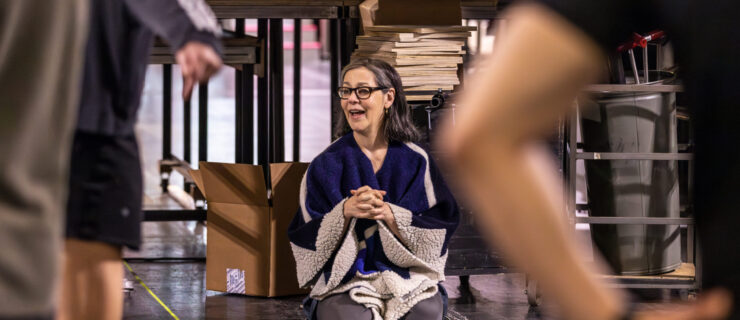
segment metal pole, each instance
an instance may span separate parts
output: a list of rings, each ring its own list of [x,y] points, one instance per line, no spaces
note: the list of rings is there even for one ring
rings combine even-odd
[[[349,47],[348,28],[349,30],[348,21],[350,20],[343,16],[342,16],[338,22],[339,41],[339,45],[340,69],[349,63],[350,53]]]
[[[293,153],[293,161],[296,162],[300,161],[300,139],[301,97],[301,64],[302,42],[302,19],[294,19],[294,32],[293,71]]]
[[[198,150],[199,154],[198,161],[207,161],[207,138],[208,128],[207,124],[208,118],[208,83],[207,82],[199,84],[199,145]]]
[[[162,160],[172,159],[171,140],[172,142],[172,66],[169,64],[163,64],[163,110],[162,141]],[[171,169],[163,169],[160,165],[160,185],[163,193],[167,193]]]
[[[636,85],[637,84],[641,84],[640,79],[637,68],[636,63],[635,57],[633,49],[629,49],[628,51],[629,59],[630,57],[631,66],[634,76]]]
[[[575,195],[576,197],[577,164],[576,157],[578,152],[577,141],[577,127],[579,122],[578,115],[579,112],[578,107],[578,103],[574,102],[577,107],[572,111],[568,125],[569,134],[568,132],[568,146],[567,153],[569,162],[568,167],[568,186],[567,191],[568,195],[567,208],[568,212],[567,215],[571,224],[575,225],[575,214],[576,206]]]
[[[359,18],[351,18],[349,14],[349,7],[344,7],[344,14],[342,17],[341,25],[344,28],[340,28],[342,43],[340,50],[342,50],[341,55],[341,68],[345,67],[350,62],[352,54],[354,50],[356,41],[356,36],[359,32]]]
[[[282,162],[285,160],[284,153],[284,83],[283,60],[283,23],[282,19],[270,19],[270,49],[269,47],[271,64],[270,69],[270,97],[271,101],[270,106],[271,116],[270,114],[271,130],[271,153],[270,162]]]
[[[243,147],[243,141],[241,141],[243,135],[244,125],[241,121],[243,117],[242,114],[243,110],[242,83],[242,75],[240,70],[236,69],[235,72],[235,141],[235,163],[243,163],[246,161],[242,159],[243,151],[241,148]],[[245,27],[245,23],[244,19],[236,19],[235,24],[235,33],[238,38],[244,35]]]
[[[164,64],[163,67],[163,127],[162,138],[163,140],[162,159],[170,159],[172,155],[171,149],[172,133],[172,64]]]
[[[249,64],[243,64],[241,75],[242,95],[241,118],[236,120],[241,124],[241,135],[238,139],[242,144],[240,148],[241,150],[241,163],[254,164],[254,77],[253,65]]]
[[[184,152],[183,159],[184,161],[190,164],[191,162],[191,108],[191,100],[185,100],[183,107],[184,117],[183,126],[183,137],[184,143],[183,154]]]
[[[341,116],[341,111],[339,99],[334,93],[339,84],[340,71],[339,67],[338,50],[337,51],[338,43],[337,39],[338,27],[338,22],[335,18],[329,21],[330,28],[329,33],[330,57],[330,86],[331,108],[331,125],[330,132],[332,141],[334,136],[334,130]]]
[[[648,56],[648,49],[647,44],[643,49],[643,61],[644,77],[644,81],[645,83],[649,82],[649,75]]]
[[[263,69],[263,76],[259,78],[257,82],[258,102],[257,118],[258,134],[258,164],[266,168],[269,163],[268,151],[269,139],[269,119],[268,108],[269,98],[268,94],[269,90],[269,62],[268,53],[268,19],[258,19],[258,38],[262,40],[264,45],[263,51],[265,54],[261,57]]]
[[[183,161],[190,165],[191,163],[191,102],[189,99],[183,102]],[[192,187],[192,183],[185,181],[184,182],[183,188],[185,192],[190,193]]]

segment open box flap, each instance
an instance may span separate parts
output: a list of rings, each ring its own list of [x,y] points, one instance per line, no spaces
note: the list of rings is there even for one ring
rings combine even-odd
[[[219,163],[213,162],[199,162],[200,173],[202,180],[204,194],[209,202],[213,202],[264,206],[268,206],[267,193],[263,171],[260,166],[245,164]]]

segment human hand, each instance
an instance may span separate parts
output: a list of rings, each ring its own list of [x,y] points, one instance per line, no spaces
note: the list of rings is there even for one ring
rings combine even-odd
[[[380,190],[375,190],[366,186],[356,190],[350,190],[353,195],[357,194],[361,200],[365,200],[365,203],[373,204],[373,209],[369,210],[372,215],[371,219],[383,221],[390,225],[395,225],[395,220],[391,209],[389,205],[383,201],[383,196],[386,195],[386,191]],[[373,195],[370,198],[363,196],[368,194]]]
[[[384,196],[386,195],[386,191],[380,190],[375,190],[368,186],[364,186],[355,190],[350,190],[351,194],[354,195],[362,196],[364,194],[368,194],[373,196],[375,198],[363,198],[368,200],[369,201],[375,199],[382,201]]]
[[[344,215],[348,218],[352,217],[370,219],[377,219],[381,217],[384,211],[384,203],[382,199],[386,192],[381,190],[375,190],[366,185],[358,189],[350,191],[352,195],[345,203],[344,208]]]
[[[220,57],[212,47],[203,43],[195,41],[189,41],[181,49],[176,52],[175,57],[176,61],[180,66],[183,79],[183,100],[189,100],[195,83],[203,83],[209,79],[214,74],[215,74],[222,65],[222,61]]]

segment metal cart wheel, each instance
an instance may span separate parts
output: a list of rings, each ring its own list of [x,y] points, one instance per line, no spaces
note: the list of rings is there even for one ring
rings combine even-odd
[[[698,293],[696,289],[681,289],[683,290],[679,290],[680,299],[683,301],[695,301]]]
[[[527,297],[528,302],[530,306],[539,306],[541,302],[541,293],[537,281],[533,280],[526,276],[525,281],[525,287],[526,285],[525,293]]]

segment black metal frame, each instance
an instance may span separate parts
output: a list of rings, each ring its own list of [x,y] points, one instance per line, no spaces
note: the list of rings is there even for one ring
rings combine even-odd
[[[284,161],[284,76],[283,33],[283,19],[269,19],[269,42],[268,47],[269,53],[270,67],[268,70],[270,87],[269,122],[270,147],[268,159],[270,163]]]
[[[313,18],[330,19],[331,83],[331,91],[338,86],[340,68],[348,63],[354,46],[354,38],[359,26],[356,8],[344,6],[212,6],[218,18],[236,18],[236,37],[244,35],[244,18],[258,18],[258,39],[262,39],[262,51],[258,72],[261,76],[257,80],[257,164],[262,165],[265,171],[265,178],[270,181],[268,163],[285,161],[284,110],[283,37],[282,27],[284,18],[294,19],[294,62],[293,161],[300,160],[300,128],[301,20]],[[253,163],[254,154],[253,113],[254,84],[253,75],[255,70],[252,65],[242,65],[241,71],[237,71],[235,78],[237,91],[235,104],[236,112],[236,139],[235,146],[237,163]],[[177,160],[172,156],[171,147],[171,93],[171,64],[163,79],[165,87],[163,103],[163,160]],[[208,88],[207,84],[200,84],[199,89],[198,161],[207,161],[207,120],[208,104],[207,100]],[[190,163],[190,133],[188,105],[186,102],[185,165]],[[166,192],[171,169],[171,161],[159,164],[162,175],[162,191]],[[339,100],[332,94],[332,130],[340,114]],[[186,190],[190,189],[191,179],[186,179]],[[146,220],[155,219],[149,214]]]
[[[170,160],[172,157],[171,145],[172,127],[171,120],[172,104],[171,100],[172,100],[172,64],[163,64],[163,116],[162,135],[163,139],[162,148],[162,160]],[[164,170],[160,169],[160,186],[163,193],[167,193],[171,170]]]
[[[183,161],[190,163],[191,159],[191,133],[192,109],[190,100],[186,100],[184,103],[183,113],[184,111],[183,120],[183,138],[184,142],[183,151]]]
[[[241,163],[252,164],[254,161],[254,134],[253,130],[254,118],[254,66],[250,64],[242,64],[242,71],[238,71],[238,76],[240,76],[239,87],[242,90],[238,90],[240,99],[237,106],[238,114],[237,112],[236,126],[237,130],[236,135],[236,163]]]
[[[207,139],[208,135],[208,82],[199,84],[198,89],[198,102],[199,106],[198,123],[198,161],[207,161],[208,149],[208,143]]]
[[[330,58],[330,88],[333,92],[339,85],[339,81],[341,69],[339,65],[338,48],[339,45],[337,37],[338,29],[338,21],[332,19],[329,24],[329,36]],[[335,128],[341,116],[341,110],[339,98],[335,94],[331,94],[331,116],[330,120],[331,124],[330,131],[332,139],[335,133]]]
[[[263,166],[266,179],[267,177],[267,165],[269,162],[268,148],[270,141],[270,130],[269,111],[270,107],[269,94],[270,87],[269,76],[269,72],[271,61],[268,56],[269,49],[268,26],[268,19],[258,19],[258,38],[262,40],[263,47],[262,52],[261,61],[262,77],[258,78],[258,102],[257,119],[258,137],[257,164]]]
[[[293,57],[293,133],[293,146],[292,157],[294,162],[300,161],[300,138],[301,96],[301,66],[302,58],[301,54],[302,50],[302,19],[294,19],[294,37],[293,42],[294,46]]]
[[[235,162],[252,164],[254,155],[254,136],[252,127],[254,123],[254,67],[250,64],[241,64],[241,70],[237,69],[235,72],[235,81],[236,85],[235,100],[236,135],[235,140]],[[245,35],[245,19],[237,19],[235,25],[236,36],[240,37]]]

